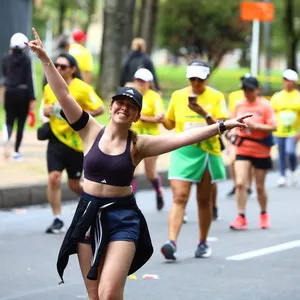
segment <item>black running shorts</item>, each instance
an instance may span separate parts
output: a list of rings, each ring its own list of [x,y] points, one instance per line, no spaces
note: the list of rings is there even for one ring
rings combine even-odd
[[[73,179],[80,179],[82,174],[83,164],[83,153],[76,151],[62,143],[56,139],[50,138],[47,149],[47,164],[48,172],[55,171],[60,171],[67,170],[68,178]]]

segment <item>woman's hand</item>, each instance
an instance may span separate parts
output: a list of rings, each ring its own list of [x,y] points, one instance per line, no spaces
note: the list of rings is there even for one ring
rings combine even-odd
[[[241,116],[237,117],[233,119],[227,120],[224,123],[226,130],[229,130],[237,127],[241,129],[247,129],[248,127],[248,126],[244,120],[252,116],[253,115],[248,113]]]
[[[31,51],[35,53],[38,58],[44,63],[46,64],[50,62],[52,62],[51,61],[46,52],[45,49],[35,28],[32,28],[32,31],[34,35],[35,39],[35,40],[30,41],[27,43],[26,44],[30,49]]]

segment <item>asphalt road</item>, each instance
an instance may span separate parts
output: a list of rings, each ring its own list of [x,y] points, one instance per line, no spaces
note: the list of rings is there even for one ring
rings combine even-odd
[[[166,188],[166,208],[160,213],[155,211],[154,194],[151,190],[137,193],[137,200],[148,221],[150,231],[155,249],[155,253],[147,264],[135,274],[136,279],[128,279],[124,299],[137,300],[154,300],[161,299],[184,300],[204,299],[215,300],[300,300],[300,187],[275,188],[277,175],[270,174],[267,181],[270,202],[269,207],[272,229],[263,231],[258,228],[259,209],[255,199],[249,199],[247,211],[249,230],[244,232],[231,232],[228,226],[235,216],[235,201],[224,196],[232,185],[227,181],[219,184],[219,199],[220,219],[213,223],[209,238],[213,251],[213,256],[208,259],[194,259],[194,253],[198,235],[195,196],[195,190],[193,189],[187,210],[189,222],[183,226],[178,243],[178,262],[166,264],[159,250],[167,238],[167,216],[171,201],[171,190]],[[87,299],[76,256],[72,257],[65,273],[65,285],[58,285],[59,279],[55,269],[57,255],[63,235],[45,235],[44,231],[51,221],[50,209],[46,206],[34,206],[26,208],[0,212],[0,300],[62,300]],[[64,204],[64,218],[68,224],[75,210],[76,201]],[[158,279],[142,279],[145,274],[157,275]]]

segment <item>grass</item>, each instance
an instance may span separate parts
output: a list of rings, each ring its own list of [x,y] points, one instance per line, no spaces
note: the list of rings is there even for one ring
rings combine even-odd
[[[167,108],[171,93],[175,90],[182,88],[188,85],[188,81],[185,77],[186,66],[176,66],[168,65],[166,66],[158,66],[156,69],[160,84],[162,89],[165,106]],[[229,93],[239,88],[240,82],[240,77],[250,71],[246,68],[232,69],[226,69],[220,68],[213,72],[209,80],[209,85],[219,90],[225,94],[225,96]],[[38,117],[38,113],[41,97],[42,99],[42,87],[43,73],[41,64],[34,60],[34,68],[36,88],[37,105],[36,106],[36,114]],[[280,72],[273,71],[270,77],[258,76],[262,87],[266,81],[270,82],[271,88],[271,95],[282,88]],[[107,109],[103,115],[96,118],[103,124],[108,124],[109,120],[109,114]],[[0,107],[0,120],[4,119],[3,107]],[[39,120],[34,128],[29,128],[29,130],[37,129],[35,128],[40,125],[40,121]],[[2,128],[3,120],[0,124],[0,128]],[[108,105],[107,101],[106,105]]]

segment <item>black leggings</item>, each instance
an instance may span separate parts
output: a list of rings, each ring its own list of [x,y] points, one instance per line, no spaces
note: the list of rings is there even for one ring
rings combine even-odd
[[[4,106],[6,114],[6,123],[8,139],[9,140],[12,134],[13,128],[15,121],[17,121],[17,132],[15,146],[14,148],[15,152],[19,152],[19,149],[22,141],[24,129],[29,109],[29,100],[27,96],[27,90],[11,89],[6,89],[5,96],[5,101]]]

